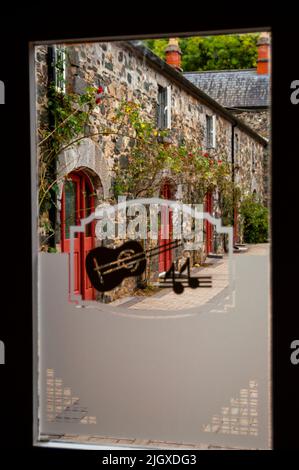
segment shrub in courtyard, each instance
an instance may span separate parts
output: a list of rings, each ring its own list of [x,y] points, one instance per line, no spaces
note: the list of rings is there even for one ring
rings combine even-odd
[[[269,218],[268,209],[264,205],[254,199],[253,195],[245,198],[242,202],[240,206],[240,213],[242,217],[243,221],[243,225],[244,243],[262,243],[268,241],[269,227]]]

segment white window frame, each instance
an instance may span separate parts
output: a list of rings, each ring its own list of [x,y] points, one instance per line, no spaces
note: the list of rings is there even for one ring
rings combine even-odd
[[[53,63],[54,67],[55,87],[58,92],[63,93],[65,94],[66,90],[66,56],[64,48],[63,47],[54,45],[53,49],[54,53],[54,59]],[[62,64],[63,62],[62,78],[61,83],[58,79],[57,74],[57,69],[56,69],[58,50],[61,55]]]
[[[216,120],[216,116],[217,115],[213,114],[212,119],[212,146],[215,150],[216,146],[216,125],[217,121]]]
[[[166,129],[171,129],[171,86],[167,86],[159,85],[159,93],[161,92],[164,98],[161,104],[160,97],[158,99],[159,112],[157,125],[161,130]]]
[[[166,129],[171,129],[171,114],[172,102],[171,104],[172,97],[171,90],[171,86],[167,86],[166,89],[166,104],[164,112],[166,113]]]
[[[206,142],[207,148],[214,149],[216,148],[216,122],[217,124],[216,118],[216,114],[206,114]],[[207,118],[209,118],[211,125],[210,133],[211,135],[211,140],[210,138],[208,126],[207,124],[208,120]]]

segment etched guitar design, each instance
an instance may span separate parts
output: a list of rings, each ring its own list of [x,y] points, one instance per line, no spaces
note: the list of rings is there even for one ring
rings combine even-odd
[[[91,283],[98,291],[103,292],[111,290],[121,284],[124,279],[128,277],[140,275],[145,271],[146,265],[146,255],[141,245],[137,241],[131,240],[126,242],[118,248],[98,247],[93,249],[87,254],[85,263],[86,265],[86,270]]]
[[[113,289],[119,285],[125,278],[140,275],[146,270],[147,259],[157,255],[176,248],[183,244],[177,241],[172,241],[145,251],[139,242],[133,240],[129,240],[119,247],[115,248],[101,247],[94,248],[87,254],[85,263],[88,276],[93,287],[100,292],[105,292]],[[204,276],[190,277],[190,258],[187,258],[179,273],[179,278],[177,280],[173,263],[171,267],[165,274],[163,283],[158,286],[163,287],[169,287],[166,279],[171,279],[172,287],[175,293],[180,294],[184,291],[184,285],[187,280],[188,287],[194,289],[198,287],[211,287],[211,276]],[[187,274],[186,278],[181,278],[182,274],[187,269]]]

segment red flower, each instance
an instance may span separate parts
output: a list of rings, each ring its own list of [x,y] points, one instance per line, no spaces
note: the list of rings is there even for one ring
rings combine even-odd
[[[209,154],[208,153],[204,153],[203,156],[207,158],[208,156],[209,158]]]
[[[218,164],[221,165],[222,164],[222,160],[218,160]]]
[[[99,94],[102,94],[104,90],[102,86],[99,86],[97,90],[98,95]]]
[[[96,104],[99,104],[101,101],[101,99],[99,98],[96,99]]]

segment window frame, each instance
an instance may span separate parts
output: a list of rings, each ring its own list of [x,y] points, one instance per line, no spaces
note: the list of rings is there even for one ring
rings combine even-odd
[[[207,149],[215,149],[216,147],[216,115],[214,114],[206,114],[206,145]]]
[[[55,45],[53,47],[53,60],[54,80],[56,91],[65,94],[66,92],[66,55],[65,50],[63,46],[59,46]],[[61,55],[61,59],[62,65],[61,77],[58,76],[57,67],[58,59],[58,55]]]
[[[171,129],[171,86],[166,86],[158,85],[157,115],[157,127],[161,130]]]

